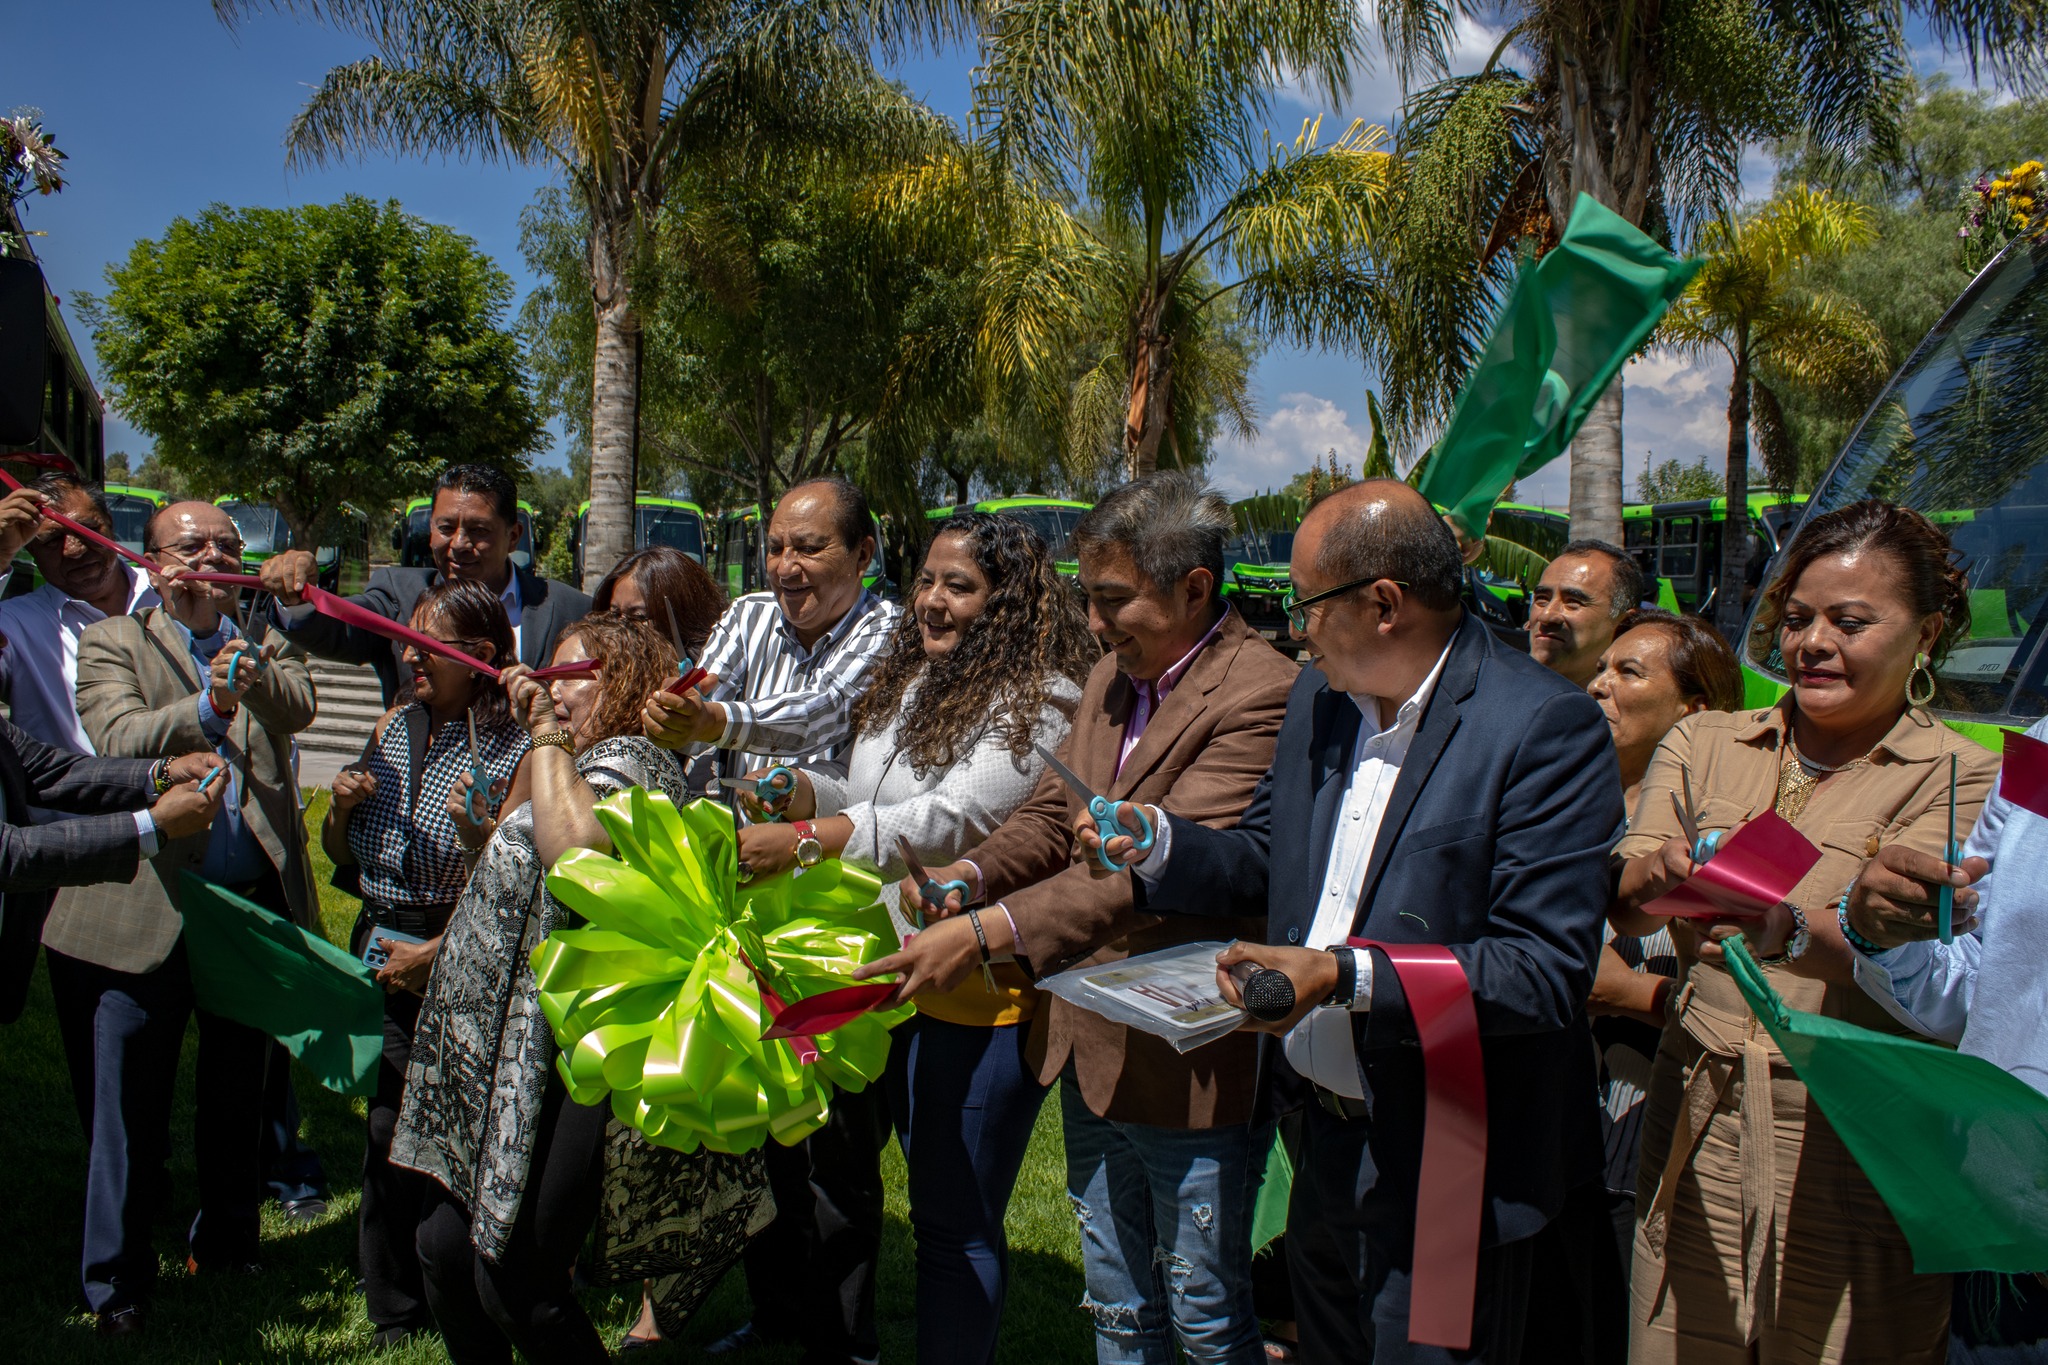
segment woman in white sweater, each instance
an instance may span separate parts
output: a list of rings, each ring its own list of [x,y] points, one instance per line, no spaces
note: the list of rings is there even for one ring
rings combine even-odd
[[[898,906],[895,883],[909,872],[897,846],[905,838],[925,866],[937,868],[966,855],[1032,793],[1044,765],[1030,745],[1057,746],[1067,733],[1083,679],[1099,655],[1076,595],[1060,578],[1045,543],[1014,517],[973,513],[947,519],[936,532],[894,639],[854,713],[855,738],[845,776],[805,771],[786,808],[787,823],[751,824],[740,832],[740,858],[757,878],[794,866],[799,838],[816,837],[825,853],[877,872],[900,936],[917,932]],[[919,997],[919,1014],[896,1030],[886,1083],[908,1169],[911,1218],[917,1239],[919,1361],[984,1365],[993,1358],[1006,1281],[1005,1211],[1044,1094],[1023,1054],[1036,992],[1014,966],[1003,966],[990,985],[977,973],[950,995]],[[879,1150],[871,1189],[880,1190]]]

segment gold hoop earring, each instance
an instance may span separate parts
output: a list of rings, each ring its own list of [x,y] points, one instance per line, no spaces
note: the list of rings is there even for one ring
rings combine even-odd
[[[1915,658],[1915,664],[1907,679],[1906,690],[1907,699],[1912,706],[1925,707],[1933,700],[1936,692],[1936,679],[1928,666],[1930,657],[1924,652],[1918,652]],[[1917,684],[1924,678],[1924,696],[1916,691]]]

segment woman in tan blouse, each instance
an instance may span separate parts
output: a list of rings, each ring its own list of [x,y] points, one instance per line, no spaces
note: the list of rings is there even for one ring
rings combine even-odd
[[[1700,829],[1730,831],[1773,808],[1821,850],[1821,859],[1765,924],[1748,926],[1752,949],[1789,1005],[1890,1033],[1901,1030],[1854,982],[1837,914],[1845,889],[1878,847],[1898,842],[1941,856],[1948,832],[1949,754],[1959,755],[1955,828],[1968,831],[1995,780],[1996,759],[1929,716],[1937,661],[1969,624],[1965,579],[1949,562],[1948,539],[1919,513],[1867,501],[1816,518],[1800,534],[1767,592],[1756,630],[1779,648],[1793,689],[1769,711],[1701,712],[1680,722],[1660,746],[1640,789],[1610,920],[1617,934],[1641,935],[1669,923],[1683,970],[1653,1074],[1641,1162],[1632,1280],[1631,1360],[1636,1365],[1832,1365],[1836,1362],[1938,1362],[1945,1356],[1950,1277],[1914,1275],[1909,1248],[1889,1212],[1744,1002],[1726,969],[1718,941],[1741,927],[1666,920],[1642,911],[1693,869],[1671,799],[1688,778]]]

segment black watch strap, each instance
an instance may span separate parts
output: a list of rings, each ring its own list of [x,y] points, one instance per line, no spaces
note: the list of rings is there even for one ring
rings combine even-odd
[[[1327,948],[1337,963],[1337,983],[1325,1004],[1349,1008],[1356,998],[1356,958],[1352,949],[1340,945]]]

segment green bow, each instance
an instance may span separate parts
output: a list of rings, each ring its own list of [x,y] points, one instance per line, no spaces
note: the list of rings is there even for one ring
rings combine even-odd
[[[667,797],[635,787],[598,803],[594,813],[611,837],[616,857],[578,849],[561,858],[547,878],[548,891],[591,926],[554,932],[532,954],[540,1002],[562,1050],[557,1065],[575,1101],[593,1105],[610,1092],[614,1115],[658,1144],[681,1150],[747,1151],[769,1138],[791,1145],[824,1124],[834,1086],[856,1092],[881,1076],[890,1049],[888,1030],[914,1012],[911,1006],[873,1011],[813,1040],[760,1040],[772,1019],[756,971],[785,1005],[849,983],[855,967],[893,951],[896,938],[878,898],[879,878],[830,859],[802,872],[737,884],[737,839],[729,810],[705,799],[678,809]]]

